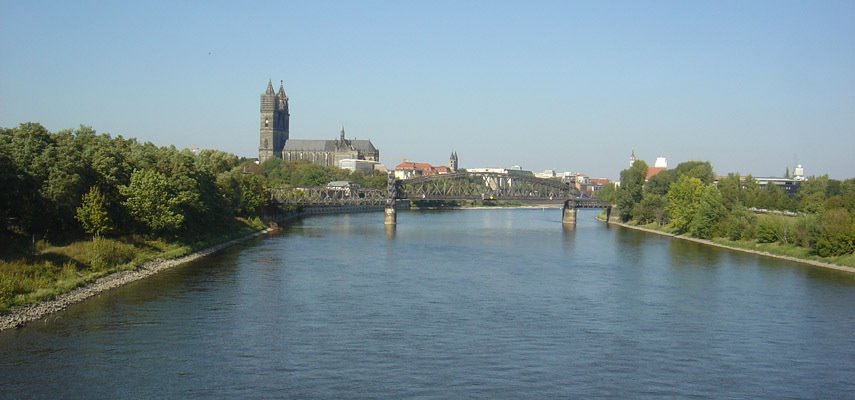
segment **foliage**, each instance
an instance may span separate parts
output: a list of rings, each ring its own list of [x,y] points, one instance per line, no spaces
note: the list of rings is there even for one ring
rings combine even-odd
[[[824,213],[820,220],[819,230],[815,242],[815,250],[817,254],[824,257],[844,255],[855,251],[855,221],[849,211],[843,208],[837,208]]]
[[[717,188],[711,184],[704,186],[698,200],[698,206],[693,217],[688,226],[689,232],[695,237],[707,239],[712,238],[715,232],[715,228],[726,213],[726,209],[723,204],[721,194]]]
[[[704,185],[700,179],[683,175],[673,184],[668,192],[667,197],[668,204],[666,209],[670,219],[670,225],[674,227],[678,232],[682,233],[687,231],[695,216],[699,207],[701,196],[704,190]]]
[[[621,178],[620,187],[617,192],[616,201],[620,214],[621,221],[628,221],[632,215],[632,211],[636,204],[641,201],[643,194],[643,187],[648,166],[644,161],[638,160],[629,168],[621,172],[620,177]]]
[[[633,218],[640,224],[647,224],[655,222],[659,225],[663,225],[666,220],[666,214],[665,209],[668,201],[664,195],[648,194],[643,197],[641,201],[636,205],[632,211]]]
[[[113,225],[108,213],[106,199],[97,186],[93,186],[88,193],[84,194],[80,207],[77,207],[76,218],[81,224],[86,232],[93,233],[96,237],[113,229]]]
[[[614,184],[606,184],[597,189],[594,193],[594,197],[601,201],[606,202],[613,205],[616,201],[616,196],[617,190]]]
[[[131,176],[130,183],[119,187],[120,192],[126,199],[123,203],[135,220],[154,232],[164,232],[179,229],[184,221],[184,216],[178,208],[182,200],[164,175],[154,170],[135,170]]]

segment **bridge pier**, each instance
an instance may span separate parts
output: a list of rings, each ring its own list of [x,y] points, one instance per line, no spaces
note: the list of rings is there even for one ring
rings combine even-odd
[[[562,224],[569,224],[576,225],[577,210],[570,200],[564,202],[562,209]]]
[[[396,209],[394,205],[386,205],[384,212],[384,225],[396,225],[397,221],[397,213]]]

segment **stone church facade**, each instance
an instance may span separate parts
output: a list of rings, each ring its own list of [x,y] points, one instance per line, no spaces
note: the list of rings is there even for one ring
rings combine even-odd
[[[259,161],[263,162],[272,157],[280,158],[285,161],[293,161],[304,160],[316,164],[326,166],[339,166],[339,162],[344,159],[354,159],[372,161],[379,161],[379,150],[368,140],[346,139],[343,126],[338,139],[326,140],[290,139],[289,124],[290,118],[288,98],[284,91],[284,83],[280,82],[280,87],[278,93],[273,90],[272,81],[269,81],[266,91],[261,95],[260,108],[260,136]]]

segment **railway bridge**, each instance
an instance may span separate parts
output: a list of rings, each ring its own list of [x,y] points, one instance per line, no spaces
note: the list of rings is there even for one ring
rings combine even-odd
[[[397,221],[397,200],[409,200],[415,202],[426,201],[500,200],[534,204],[562,204],[562,222],[569,224],[575,224],[577,209],[604,208],[608,216],[611,210],[611,205],[594,200],[581,198],[574,187],[558,180],[538,178],[530,175],[487,172],[462,172],[401,180],[395,179],[393,174],[389,172],[386,190],[364,189],[347,186],[332,186],[309,188],[275,188],[271,190],[272,201],[281,204],[317,208],[340,208],[351,210],[355,207],[366,210],[383,208],[385,212],[384,223],[393,226]]]

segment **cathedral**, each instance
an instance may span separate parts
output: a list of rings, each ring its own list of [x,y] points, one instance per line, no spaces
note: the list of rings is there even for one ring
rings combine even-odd
[[[338,139],[330,140],[289,139],[289,123],[290,115],[289,111],[288,98],[284,90],[284,83],[280,82],[278,93],[273,90],[272,81],[269,81],[265,93],[261,95],[260,108],[260,136],[259,161],[263,162],[272,157],[280,158],[286,161],[305,160],[318,165],[338,167],[341,160],[348,159],[354,159],[372,161],[379,161],[379,150],[368,140],[346,139],[343,126]]]

